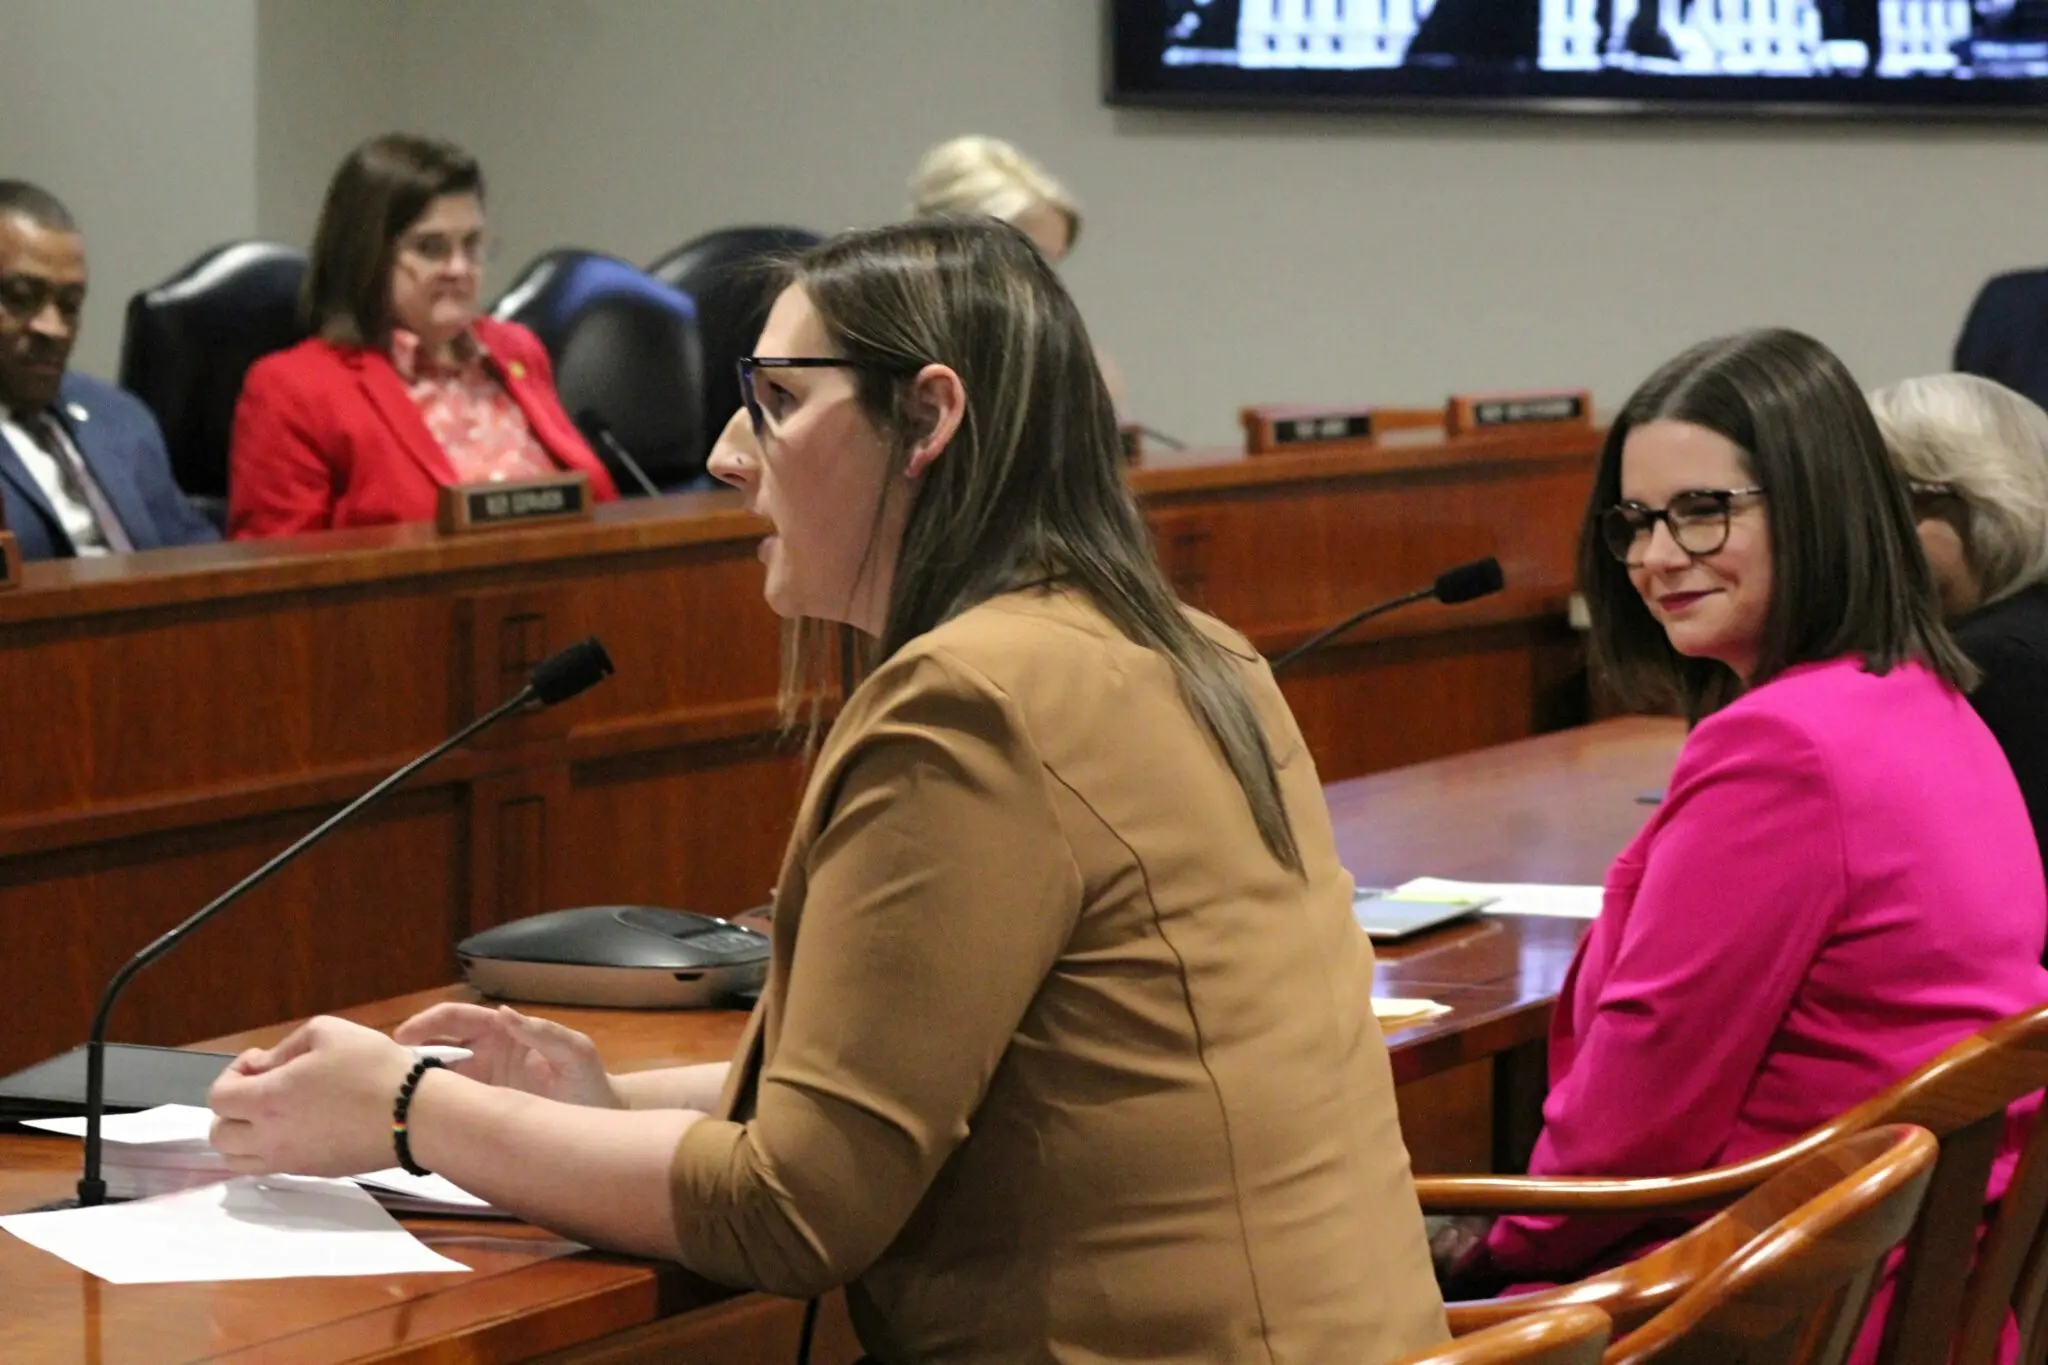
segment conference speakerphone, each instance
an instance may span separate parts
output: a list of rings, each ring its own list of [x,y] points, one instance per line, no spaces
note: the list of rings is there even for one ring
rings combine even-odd
[[[469,937],[457,945],[457,955],[471,984],[485,995],[503,999],[572,1005],[636,1008],[687,1008],[709,1006],[757,989],[765,982],[770,949],[769,937],[721,918],[643,906],[600,906],[554,912],[511,922]]]

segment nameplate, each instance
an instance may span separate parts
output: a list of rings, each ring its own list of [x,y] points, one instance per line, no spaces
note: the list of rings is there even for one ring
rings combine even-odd
[[[1593,420],[1592,397],[1588,390],[1574,391],[1542,391],[1452,396],[1446,411],[1445,424],[1448,434],[1457,435],[1507,427],[1535,425],[1562,425],[1589,426]]]
[[[16,588],[20,586],[22,561],[18,541],[14,534],[0,530],[0,591]]]
[[[588,476],[582,472],[528,481],[462,485],[440,489],[436,525],[442,534],[458,534],[588,518],[592,509]]]
[[[1297,451],[1318,447],[1370,444],[1377,435],[1373,408],[1356,406],[1316,407],[1292,405],[1260,405],[1243,408],[1239,416],[1245,432],[1247,454],[1254,455]]]

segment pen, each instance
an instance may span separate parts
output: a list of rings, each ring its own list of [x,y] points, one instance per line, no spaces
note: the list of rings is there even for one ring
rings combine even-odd
[[[447,1064],[457,1063],[471,1059],[474,1055],[472,1050],[458,1046],[448,1045],[419,1045],[409,1049],[418,1060],[432,1060]]]

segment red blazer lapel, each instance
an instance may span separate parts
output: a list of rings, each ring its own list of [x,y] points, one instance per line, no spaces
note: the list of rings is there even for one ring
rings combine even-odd
[[[356,350],[350,358],[366,398],[404,451],[437,486],[453,486],[457,482],[454,467],[425,424],[412,397],[387,357],[371,349]]]

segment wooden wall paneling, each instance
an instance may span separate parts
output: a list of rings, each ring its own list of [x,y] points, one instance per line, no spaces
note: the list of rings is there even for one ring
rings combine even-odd
[[[404,791],[257,889],[135,980],[113,1015],[111,1037],[127,1042],[181,1041],[351,1004],[396,989],[419,988],[449,979],[453,969],[447,933],[463,914],[462,816],[455,786],[442,785]],[[0,861],[0,968],[6,986],[0,1020],[0,1075],[82,1042],[97,996],[121,962],[329,814],[328,809],[309,809]]]
[[[454,927],[452,942],[483,929],[557,908],[561,836],[571,798],[570,770],[566,761],[550,761],[550,754],[560,754],[560,744],[541,744],[539,754],[522,751],[526,761],[480,775],[467,785],[468,886],[463,921]],[[451,950],[449,965],[452,973],[455,964]]]
[[[1361,642],[1337,641],[1282,675],[1282,687],[1324,780],[1336,781],[1494,744],[1583,721],[1583,706],[1574,712],[1572,693],[1551,683],[1552,676],[1575,668],[1579,643],[1559,622],[1538,618],[1430,634],[1388,638],[1363,631]]]
[[[1479,1060],[1400,1085],[1395,1092],[1403,1136],[1416,1175],[1493,1173],[1494,1069],[1490,1060]]]
[[[551,586],[521,586],[464,593],[453,604],[449,726],[451,730],[494,708],[525,686],[534,668],[569,641],[559,621],[562,594]],[[572,704],[532,710],[505,719],[470,742],[473,747],[483,749],[530,746],[568,734]]]
[[[576,765],[566,821],[559,827],[552,855],[561,871],[558,886],[566,904],[640,903],[730,916],[768,901],[801,795],[805,766],[801,753],[769,736],[724,743],[683,746],[592,761]]]
[[[0,858],[13,851],[10,840],[71,816],[184,801],[272,782],[301,780],[366,758],[407,757],[445,733],[443,658],[446,605],[429,593],[355,593],[315,601],[290,595],[278,600],[211,603],[171,610],[0,626],[0,695],[34,699],[34,706],[9,706],[4,720],[5,762],[0,764]]]

